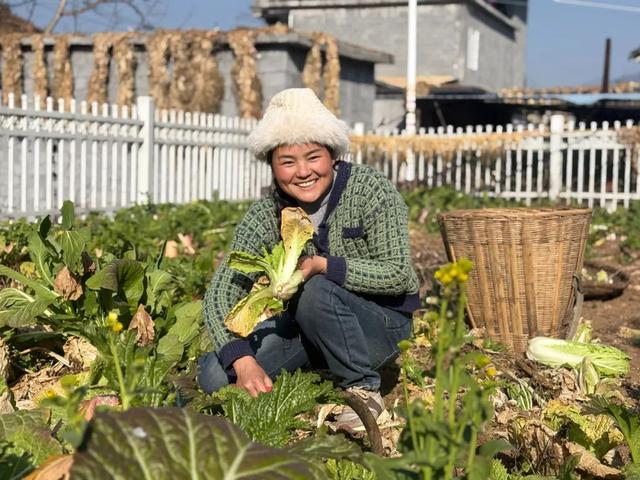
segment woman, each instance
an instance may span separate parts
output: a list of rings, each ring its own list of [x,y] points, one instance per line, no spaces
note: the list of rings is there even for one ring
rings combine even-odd
[[[272,381],[283,368],[289,371],[302,367],[327,367],[343,387],[361,396],[376,418],[384,409],[377,369],[397,355],[397,342],[411,335],[411,314],[418,306],[418,281],[410,260],[406,205],[392,184],[380,173],[370,167],[339,161],[349,148],[348,127],[327,109],[310,89],[287,89],[273,97],[262,119],[249,138],[250,148],[257,158],[270,164],[274,179],[274,192],[252,206],[237,227],[231,249],[259,255],[280,241],[279,214],[283,207],[298,206],[305,210],[314,225],[314,240],[308,243],[299,262],[305,280],[283,314],[263,322],[245,339],[237,338],[225,328],[224,318],[237,302],[248,293],[255,279],[229,268],[226,258],[215,273],[204,300],[205,321],[212,335],[215,350],[200,360],[198,380],[204,390],[210,393],[232,382],[254,396],[271,390]],[[363,426],[351,408],[346,408],[337,420],[340,428],[357,432]]]

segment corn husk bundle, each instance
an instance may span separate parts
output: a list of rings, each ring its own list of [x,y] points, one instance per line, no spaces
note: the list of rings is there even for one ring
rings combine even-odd
[[[475,152],[483,159],[495,158],[504,149],[512,148],[527,137],[534,136],[539,137],[541,132],[514,132],[510,133],[468,134],[458,136],[442,137],[432,137],[423,135],[401,136],[366,135],[351,137],[351,149],[354,154],[362,152],[366,162],[372,162],[396,152],[400,158],[404,158],[408,150],[424,155],[428,159],[440,157],[447,161],[452,161],[456,152],[465,150]]]
[[[169,74],[168,63],[170,55],[170,46],[172,33],[164,30],[159,30],[148,36],[146,42],[146,47],[148,56],[149,70],[149,74],[148,78],[150,95],[154,98],[157,108],[164,109],[170,108],[170,102],[169,93],[171,85],[171,79]]]
[[[33,90],[34,95],[44,98],[48,96],[49,90],[47,69],[45,59],[44,36],[40,34],[31,35],[31,46],[33,53],[33,59],[32,72],[34,85]]]
[[[113,58],[116,63],[118,75],[117,104],[122,106],[126,105],[129,106],[134,104],[136,95],[135,82],[135,70],[137,62],[135,54],[134,46],[131,41],[133,34],[127,33],[119,35],[113,46]]]
[[[150,92],[160,109],[174,108],[183,110],[215,113],[219,111],[224,91],[224,82],[213,51],[220,37],[217,31],[190,30],[185,32],[164,30],[155,32],[146,41],[149,63],[149,78]],[[169,67],[172,62],[172,75]]]
[[[313,44],[307,55],[303,72],[303,81],[304,85],[312,89],[319,97],[321,88],[321,79],[324,86],[324,103],[327,108],[337,115],[339,115],[339,104],[340,100],[339,89],[340,66],[338,49],[336,40],[331,36],[324,33],[312,33]],[[323,69],[321,50],[324,45],[326,49],[326,62]]]
[[[257,52],[254,45],[255,38],[258,32],[254,30],[242,29],[237,29],[227,33],[227,39],[235,57],[235,61],[231,71],[233,85],[233,89],[237,104],[239,115],[244,118],[259,118],[262,114],[262,86],[257,71],[257,62],[256,60]]]
[[[21,38],[22,34],[7,34],[0,37],[0,45],[2,49],[2,57],[3,61],[2,76],[3,103],[7,104],[9,93],[13,93],[18,99],[22,95],[23,91],[22,86],[22,78],[23,58],[21,50]]]
[[[318,39],[319,34],[315,34],[313,37],[314,42],[307,55],[302,74],[303,83],[306,87],[311,89],[319,98],[321,95],[322,63],[321,43]]]
[[[73,97],[74,81],[72,67],[70,57],[70,48],[69,43],[70,35],[60,35],[56,37],[54,49],[54,73],[53,96],[57,99],[63,99],[69,103]]]
[[[193,58],[192,63],[194,69],[196,69],[194,94],[191,101],[190,110],[211,113],[215,113],[219,112],[221,103],[224,93],[224,80],[219,70],[218,63],[213,53],[213,51],[220,38],[219,32],[213,31],[201,31],[199,32],[194,32],[192,43]]]
[[[191,54],[189,34],[185,33],[180,33],[177,32],[171,35],[170,46],[170,50],[173,61],[173,73],[169,91],[170,105],[174,108],[185,110],[189,109],[195,88],[194,79],[191,62]]]
[[[90,103],[96,102],[102,104],[108,100],[108,83],[109,75],[110,53],[114,39],[114,34],[104,32],[93,35],[93,56],[94,66],[89,80],[87,100]]]

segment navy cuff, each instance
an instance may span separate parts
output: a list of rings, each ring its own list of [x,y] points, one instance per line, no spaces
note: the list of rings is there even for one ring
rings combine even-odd
[[[248,340],[236,339],[228,343],[222,347],[218,354],[223,368],[227,373],[232,367],[233,362],[239,358],[246,356],[255,357],[255,354]]]
[[[346,260],[344,257],[340,257],[328,255],[327,257],[327,270],[325,276],[328,279],[341,286],[343,286],[346,280],[347,268]]]

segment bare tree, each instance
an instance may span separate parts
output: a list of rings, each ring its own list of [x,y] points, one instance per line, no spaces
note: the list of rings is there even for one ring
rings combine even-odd
[[[150,30],[154,28],[150,20],[162,0],[0,0],[0,5],[5,5],[15,12],[18,12],[29,20],[38,19],[43,25],[46,18],[46,25],[43,30],[44,33],[52,33],[64,17],[74,18],[76,23],[83,19],[87,21],[91,18],[93,22],[102,24],[102,29],[131,28],[138,30]]]

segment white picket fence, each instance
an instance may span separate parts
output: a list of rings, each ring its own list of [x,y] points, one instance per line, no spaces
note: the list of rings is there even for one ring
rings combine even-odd
[[[395,184],[410,181],[431,188],[447,185],[467,194],[479,194],[530,203],[535,199],[563,200],[567,203],[578,203],[591,207],[598,206],[613,210],[620,206],[628,207],[632,200],[640,200],[640,130],[636,131],[635,145],[620,142],[620,133],[639,127],[631,121],[596,124],[565,122],[563,115],[552,115],[549,127],[542,125],[471,126],[464,128],[423,129],[418,133],[425,138],[439,139],[472,137],[481,134],[524,133],[525,137],[517,142],[508,142],[495,152],[484,152],[470,144],[457,150],[448,158],[442,155],[427,155],[423,153],[401,151],[402,145],[380,155],[380,149],[365,147],[354,152],[356,161],[368,161],[383,171]],[[402,137],[402,131],[385,131],[377,134]]]
[[[7,106],[0,106],[0,170],[5,174],[0,177],[0,219],[33,216],[56,212],[64,200],[73,200],[81,213],[91,210],[110,211],[137,203],[150,202],[186,203],[198,199],[219,199],[237,200],[258,198],[264,188],[271,184],[270,167],[253,160],[246,146],[246,138],[256,121],[217,115],[156,110],[150,97],[141,97],[133,108],[72,102],[68,105],[47,98],[43,106],[38,98],[30,99],[23,95],[19,106],[11,96]]]
[[[141,97],[133,108],[70,102],[69,106],[49,99],[43,102],[23,96],[18,106],[11,97],[7,106],[0,105],[0,203],[0,218],[30,217],[55,212],[66,199],[74,201],[79,211],[110,211],[137,203],[152,202],[184,203],[199,199],[257,199],[272,182],[269,166],[254,160],[247,149],[246,138],[256,121],[215,115],[156,110],[150,97]],[[472,147],[461,148],[447,158],[420,153],[391,151],[374,157],[367,147],[355,151],[348,160],[376,164],[396,185],[410,180],[428,187],[448,185],[470,194],[483,194],[530,203],[535,198],[563,199],[612,209],[640,198],[640,152],[619,141],[619,131],[634,124],[564,124],[563,116],[553,116],[550,130],[542,126],[482,126],[463,129],[444,128],[419,132],[425,138],[461,137],[485,133],[528,132],[526,138],[503,146],[488,157]],[[399,132],[384,132],[390,137]]]

